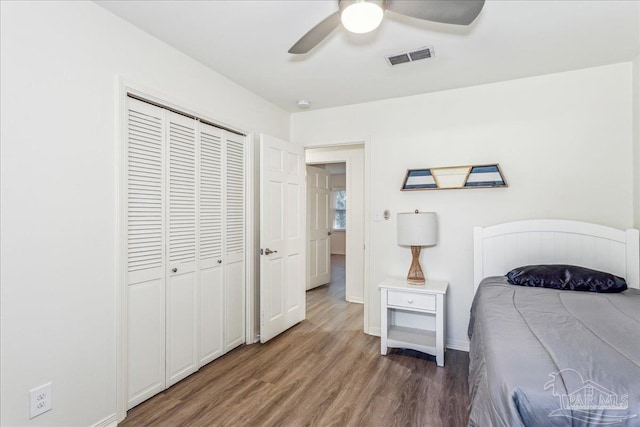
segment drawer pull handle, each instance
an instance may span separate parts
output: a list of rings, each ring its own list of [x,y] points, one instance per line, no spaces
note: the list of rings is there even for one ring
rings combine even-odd
[[[414,301],[412,299],[408,299],[407,303],[408,302],[410,304],[412,304]]]

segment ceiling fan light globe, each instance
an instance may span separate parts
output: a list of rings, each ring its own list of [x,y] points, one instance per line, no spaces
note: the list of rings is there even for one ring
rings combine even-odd
[[[355,33],[366,33],[372,31],[378,27],[382,21],[384,10],[377,4],[372,2],[356,1],[342,10],[341,15],[341,20],[345,28],[349,31]]]

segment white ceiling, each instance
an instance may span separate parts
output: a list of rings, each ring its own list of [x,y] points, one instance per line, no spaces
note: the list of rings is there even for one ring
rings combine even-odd
[[[372,33],[357,36],[339,28],[307,55],[291,55],[286,52],[303,34],[337,9],[337,0],[285,1],[170,1],[164,0],[126,1],[108,0],[97,3],[246,88],[288,111],[297,111],[297,99],[309,99],[315,109],[444,90],[632,60],[640,51],[640,1],[591,0],[533,1],[488,0],[476,21],[467,27],[433,23],[386,12],[382,25]],[[433,46],[436,58],[392,67],[383,59],[385,55],[424,46]]]

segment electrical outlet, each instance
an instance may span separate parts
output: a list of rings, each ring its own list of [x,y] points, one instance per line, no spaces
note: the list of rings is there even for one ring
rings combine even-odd
[[[52,409],[52,383],[51,382],[30,390],[30,418],[33,418],[39,415]]]

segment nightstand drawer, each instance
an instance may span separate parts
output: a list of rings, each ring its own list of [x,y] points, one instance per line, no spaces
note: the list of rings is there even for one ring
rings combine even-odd
[[[388,304],[394,306],[427,310],[436,310],[436,296],[431,294],[423,294],[403,292],[400,291],[388,290]]]

